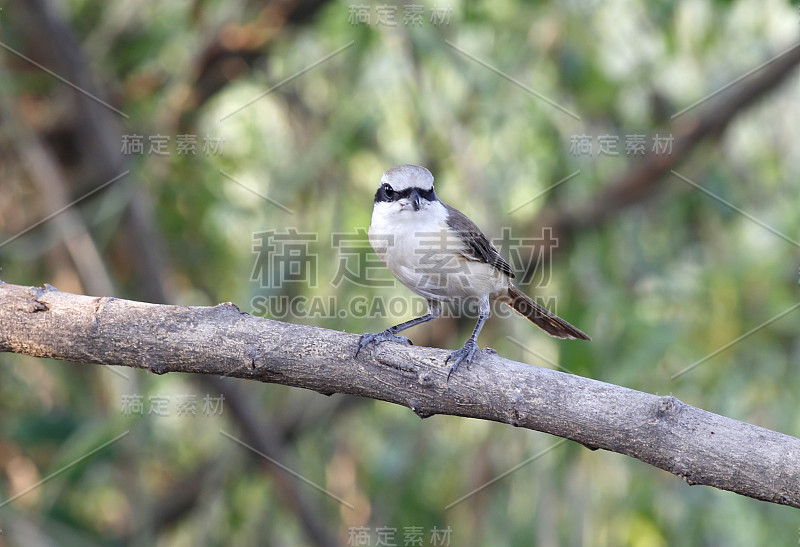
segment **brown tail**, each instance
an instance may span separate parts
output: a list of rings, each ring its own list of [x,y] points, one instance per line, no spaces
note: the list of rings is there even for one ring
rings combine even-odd
[[[509,283],[508,298],[504,302],[526,317],[550,335],[559,338],[591,340],[589,336],[569,323],[538,304],[525,294]]]

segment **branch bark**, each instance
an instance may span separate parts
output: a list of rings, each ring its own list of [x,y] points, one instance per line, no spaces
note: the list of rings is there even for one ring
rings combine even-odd
[[[353,358],[358,336],[320,328],[290,324],[249,316],[230,303],[209,307],[169,306],[71,294],[45,288],[0,284],[0,351],[105,365],[118,365],[146,369],[155,373],[184,372],[237,377],[310,389],[326,394],[347,393],[407,406],[422,418],[443,414],[491,420],[568,438],[595,450],[599,448],[628,455],[679,476],[690,484],[704,484],[766,501],[800,508],[800,439],[698,409],[669,396],[661,397],[582,377],[511,361],[484,350],[469,368],[458,372],[447,383],[446,350],[387,343]]]

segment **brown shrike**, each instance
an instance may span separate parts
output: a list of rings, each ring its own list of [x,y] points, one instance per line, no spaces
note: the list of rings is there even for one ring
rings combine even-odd
[[[410,339],[395,335],[401,331],[434,319],[440,315],[443,302],[455,302],[473,299],[478,301],[479,316],[474,331],[463,347],[449,355],[445,362],[453,361],[448,377],[463,363],[469,364],[478,350],[477,338],[490,312],[490,303],[496,300],[509,305],[553,337],[590,340],[585,333],[538,304],[510,283],[515,276],[508,264],[474,222],[459,211],[439,200],[433,188],[434,177],[426,168],[415,165],[401,165],[385,172],[375,196],[369,235],[369,240],[378,257],[401,283],[428,301],[428,314],[391,327],[380,333],[367,333],[361,336],[355,356],[366,346],[389,341],[411,344]]]

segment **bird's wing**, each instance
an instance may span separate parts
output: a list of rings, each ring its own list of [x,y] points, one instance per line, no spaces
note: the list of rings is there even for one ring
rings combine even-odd
[[[515,275],[511,268],[488,239],[473,221],[456,209],[444,203],[444,205],[448,213],[447,222],[448,226],[460,236],[465,246],[462,253],[466,258],[487,263],[513,279]]]

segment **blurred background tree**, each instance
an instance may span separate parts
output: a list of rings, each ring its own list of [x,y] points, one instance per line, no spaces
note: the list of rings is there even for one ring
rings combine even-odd
[[[551,340],[518,316],[494,317],[478,341],[507,357],[681,399],[693,405],[796,436],[800,435],[800,349],[794,329],[798,284],[799,99],[795,49],[800,21],[797,6],[784,2],[688,0],[680,2],[609,1],[364,4],[310,0],[130,2],[28,0],[5,3],[0,12],[0,279],[19,284],[51,284],[65,291],[194,305],[233,301],[252,314],[361,333],[411,318],[420,302],[382,270],[366,268],[376,258],[364,248],[373,194],[383,171],[399,163],[422,163],[434,172],[440,197],[470,215],[493,238],[530,238],[531,242],[503,249],[518,271],[532,274],[525,288],[595,338],[590,345]],[[796,544],[800,522],[795,511],[707,488],[691,487],[638,461],[564,442],[455,506],[459,498],[559,442],[548,435],[439,415],[423,422],[405,408],[338,395],[329,398],[280,386],[82,366],[1,354],[0,359],[0,494],[15,501],[0,506],[0,544],[367,544],[403,544],[420,536],[422,545],[710,545]],[[459,348],[473,321],[445,318],[409,332],[416,344]],[[276,460],[343,501],[345,505],[280,469]],[[283,310],[281,297],[319,306]],[[390,300],[394,311],[373,307]]]

